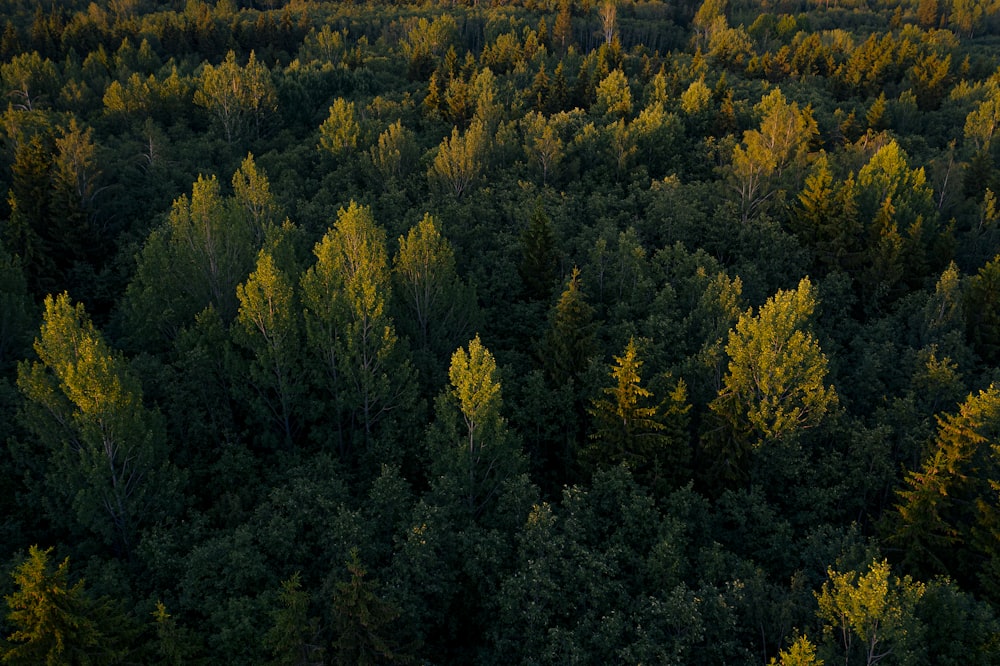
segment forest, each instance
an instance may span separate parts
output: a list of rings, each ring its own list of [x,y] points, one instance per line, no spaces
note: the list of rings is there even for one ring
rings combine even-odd
[[[0,0],[0,360],[0,664],[927,664],[1000,664],[1000,139],[1000,0],[381,0],[334,2],[315,0]]]

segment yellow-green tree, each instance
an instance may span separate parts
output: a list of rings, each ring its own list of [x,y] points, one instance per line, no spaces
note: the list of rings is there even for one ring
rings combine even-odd
[[[362,442],[370,444],[379,425],[397,412],[409,401],[413,387],[413,372],[398,343],[395,327],[388,307],[391,285],[384,229],[377,225],[370,209],[351,202],[347,209],[339,209],[336,223],[315,246],[316,263],[306,271],[301,280],[308,346],[326,373],[323,382],[341,409],[345,409]],[[342,440],[341,445],[345,453],[350,443]]]
[[[135,277],[127,289],[126,310],[132,330],[139,335],[145,346],[153,341],[174,339],[181,328],[193,322],[196,315],[211,305],[228,324],[235,317],[238,307],[236,288],[252,270],[257,249],[254,244],[255,232],[250,220],[235,208],[232,201],[223,197],[216,177],[199,177],[192,187],[191,196],[183,195],[174,201],[166,224],[152,232],[140,254]]]
[[[438,398],[436,404],[436,420],[429,437],[436,490],[442,495],[454,497],[474,517],[478,517],[495,502],[505,483],[524,470],[524,462],[519,443],[508,429],[506,420],[502,415],[502,394],[496,360],[476,335],[465,348],[460,348],[453,354],[449,371],[450,386]]]
[[[482,122],[475,119],[464,133],[460,133],[457,127],[453,128],[450,138],[446,136],[438,148],[429,171],[429,175],[432,181],[436,181],[442,189],[460,199],[476,181],[484,169],[486,153],[489,140]]]
[[[820,592],[814,593],[818,603],[817,615],[824,624],[824,636],[838,643],[845,664],[852,663],[852,657],[860,658],[860,662],[872,666],[892,654],[901,663],[909,663],[911,642],[918,640],[914,610],[925,590],[924,584],[912,581],[908,575],[901,579],[891,575],[891,569],[887,561],[872,561],[867,570],[860,574],[856,571],[838,572],[831,568]]]
[[[219,66],[205,65],[194,98],[195,103],[209,110],[222,126],[227,142],[232,143],[242,138],[249,130],[260,136],[266,118],[277,110],[277,94],[268,68],[256,59],[255,53],[251,51],[246,65],[242,66],[237,63],[234,51],[230,50],[225,59]]]
[[[369,157],[374,168],[376,176],[382,187],[387,189],[403,181],[410,173],[417,162],[419,149],[416,144],[414,133],[403,125],[398,119],[379,135],[376,142],[369,150]]]
[[[825,661],[817,656],[816,647],[806,636],[802,636],[798,636],[788,649],[780,651],[778,657],[774,658],[769,662],[769,666],[823,666]]]
[[[610,370],[615,385],[603,388],[604,397],[592,400],[589,412],[593,418],[592,444],[582,452],[583,462],[592,468],[628,464],[636,476],[653,485],[663,482],[665,478],[674,479],[684,478],[689,457],[689,443],[687,435],[688,415],[687,389],[683,379],[675,382],[668,396],[658,402],[652,391],[642,385],[641,368],[644,363],[639,356],[635,339],[631,338],[620,356],[616,356]]]
[[[355,149],[360,135],[360,126],[358,122],[354,103],[338,97],[329,109],[329,115],[320,127],[320,139],[319,148],[335,156],[340,156]]]
[[[446,347],[449,352],[455,347],[456,337],[467,333],[475,309],[474,294],[462,281],[456,272],[454,251],[449,241],[440,233],[436,220],[427,213],[420,222],[399,238],[399,250],[393,261],[394,284],[408,315],[400,324],[410,330],[412,343],[417,348],[429,351],[437,355]]]
[[[257,246],[262,246],[269,229],[278,224],[281,215],[280,208],[271,190],[270,183],[266,173],[256,165],[253,154],[248,154],[232,177],[235,206],[238,212],[242,213],[253,234],[254,241]]]
[[[720,422],[720,427],[738,448],[760,446],[763,442],[793,438],[803,430],[818,425],[838,401],[835,389],[826,383],[828,362],[815,336],[809,329],[816,302],[811,282],[805,277],[794,290],[781,290],[760,307],[756,315],[750,309],[741,315],[734,330],[730,330],[725,350],[729,360],[722,388],[708,407]],[[731,452],[723,455],[733,459],[740,457]]]
[[[234,338],[253,354],[248,370],[255,417],[275,426],[287,447],[294,442],[298,427],[295,416],[300,407],[299,400],[304,387],[301,381],[299,314],[291,280],[276,264],[273,255],[262,250],[258,258],[256,269],[244,284],[238,285],[237,294],[240,306],[236,321]]]
[[[104,664],[121,663],[128,650],[107,630],[111,621],[122,621],[120,614],[116,614],[110,604],[93,602],[85,593],[83,579],[71,584],[69,578],[69,558],[64,559],[54,570],[49,560],[52,550],[32,545],[27,558],[11,573],[16,589],[5,598],[9,610],[6,619],[13,631],[0,646],[0,662],[14,666],[26,666],[74,664]]]
[[[97,534],[126,554],[134,546],[137,529],[149,520],[161,516],[175,499],[177,477],[168,462],[163,426],[157,414],[143,407],[141,385],[122,355],[111,350],[80,304],[72,304],[67,293],[45,299],[43,321],[34,345],[39,361],[23,361],[18,367],[18,386],[27,400],[24,416],[26,426],[44,446],[49,461],[46,478],[52,518],[58,522],[66,520],[66,511],[79,525]]]

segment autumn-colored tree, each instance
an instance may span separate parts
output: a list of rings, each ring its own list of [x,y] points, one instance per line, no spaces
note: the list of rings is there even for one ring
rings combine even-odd
[[[398,293],[407,310],[407,316],[400,318],[400,327],[406,329],[415,348],[429,351],[444,358],[453,350],[458,338],[469,333],[468,328],[475,316],[475,302],[473,290],[466,286],[456,272],[454,250],[451,244],[440,232],[436,220],[428,214],[405,235],[399,238],[399,251],[393,259],[393,272]]]
[[[866,572],[828,570],[828,579],[815,595],[818,603],[817,616],[824,622],[824,636],[837,642],[845,664],[851,663],[853,657],[860,657],[862,663],[872,666],[893,654],[901,663],[906,663],[917,638],[915,608],[926,588],[922,583],[912,581],[908,575],[902,578],[891,576],[891,568],[888,561],[872,561]]]
[[[237,297],[240,303],[234,335],[237,341],[250,351],[253,357],[248,365],[249,383],[251,390],[250,402],[254,417],[274,426],[286,447],[293,444],[300,424],[296,422],[296,413],[301,409],[300,400],[305,388],[302,379],[300,349],[301,335],[298,309],[291,280],[276,264],[273,256],[265,251],[261,251],[254,271],[245,283],[237,286]]]
[[[754,216],[775,191],[775,181],[789,167],[803,165],[811,143],[819,132],[810,108],[800,109],[797,103],[787,101],[779,89],[775,88],[755,108],[762,118],[759,129],[749,130],[744,133],[742,144],[733,148],[732,163],[733,186],[740,198],[742,219],[745,221]]]

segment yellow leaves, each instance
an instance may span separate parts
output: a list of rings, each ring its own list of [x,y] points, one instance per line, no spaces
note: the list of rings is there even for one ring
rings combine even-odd
[[[35,342],[35,350],[42,362],[54,374],[58,387],[80,412],[87,417],[99,417],[134,407],[138,403],[139,385],[128,375],[124,360],[112,352],[86,315],[82,304],[71,305],[68,294],[64,293],[55,298],[48,296],[45,301],[45,314],[39,337]],[[35,380],[41,379],[41,367],[36,364],[31,373]],[[23,385],[35,385],[25,374]]]
[[[749,310],[741,316],[734,330],[730,332],[726,349],[730,360],[723,389],[710,407],[715,412],[725,412],[734,400],[739,414],[730,414],[729,418],[745,419],[763,438],[778,439],[790,435],[800,429],[815,426],[838,401],[834,387],[824,385],[827,369],[827,361],[815,337],[806,328],[816,306],[811,284],[806,277],[794,291],[780,291],[761,307],[756,317]]]
[[[465,193],[482,171],[484,158],[488,147],[489,138],[482,122],[475,119],[464,134],[460,134],[457,127],[453,127],[451,136],[443,139],[434,158],[429,174],[438,180],[444,188],[459,198]]]
[[[329,115],[320,128],[320,141],[319,148],[336,156],[352,150],[357,146],[360,130],[355,109],[355,104],[342,98],[337,98],[329,109]]]
[[[471,432],[489,414],[493,414],[499,411],[501,396],[501,387],[496,375],[497,369],[494,357],[482,344],[478,335],[468,344],[468,350],[460,348],[453,354],[449,371],[449,378],[452,384],[452,394],[458,401],[460,409]]]

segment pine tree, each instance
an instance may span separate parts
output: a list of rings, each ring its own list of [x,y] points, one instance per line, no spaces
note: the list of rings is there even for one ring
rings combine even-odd
[[[986,561],[998,559],[996,553],[990,554],[989,542],[1000,543],[1000,532],[981,531],[977,541],[976,532],[983,529],[984,509],[995,492],[991,487],[1000,477],[1000,466],[996,461],[993,443],[1000,432],[1000,389],[991,385],[988,389],[967,397],[957,413],[938,417],[938,433],[920,468],[907,473],[904,488],[897,492],[900,500],[892,540],[904,548],[906,563],[922,575],[947,574],[966,582],[976,580]]]
[[[965,300],[965,309],[967,325],[967,334],[974,349],[983,361],[990,364],[1000,363],[1000,255],[997,255],[974,275],[968,279]]]
[[[631,337],[621,356],[614,356],[615,363],[611,367],[611,373],[616,385],[602,389],[605,397],[593,400],[589,411],[595,422],[591,439],[595,441],[583,454],[585,460],[592,469],[627,463],[635,470],[647,465],[658,449],[669,444],[663,434],[666,427],[662,421],[651,392],[641,384],[641,368],[644,362],[639,358],[635,339]]]
[[[53,570],[49,560],[52,548],[44,550],[31,545],[28,558],[11,573],[17,589],[5,598],[9,609],[6,620],[14,629],[4,645],[0,645],[0,659],[4,664],[31,666],[42,664],[117,664],[127,651],[118,642],[118,637],[106,631],[115,621],[123,623],[117,629],[124,634],[124,620],[108,602],[97,604],[86,595],[83,579],[69,585],[69,558],[65,559]]]
[[[301,588],[301,576],[297,571],[291,578],[282,581],[279,596],[280,607],[272,612],[273,624],[265,637],[265,641],[274,656],[271,666],[304,666],[323,663],[323,649],[318,644],[318,628],[316,620],[309,617],[310,594]]]
[[[390,628],[399,615],[399,610],[376,595],[377,585],[373,582],[365,580],[367,573],[360,561],[357,548],[351,550],[349,559],[346,564],[350,576],[349,580],[338,583],[333,602],[334,639],[331,650],[335,664],[345,666],[371,666],[384,663],[410,663],[413,659],[393,641]]]
[[[558,258],[556,254],[556,245],[551,221],[545,212],[540,200],[537,200],[527,226],[521,235],[521,245],[522,257],[519,269],[525,296],[531,300],[548,300],[552,295],[552,290],[557,278]]]
[[[594,308],[587,303],[582,287],[582,281],[579,269],[574,267],[570,279],[550,315],[550,326],[546,332],[540,351],[541,359],[550,383],[558,386],[577,380],[587,367],[591,359],[597,355],[596,334],[596,325],[594,321]]]

